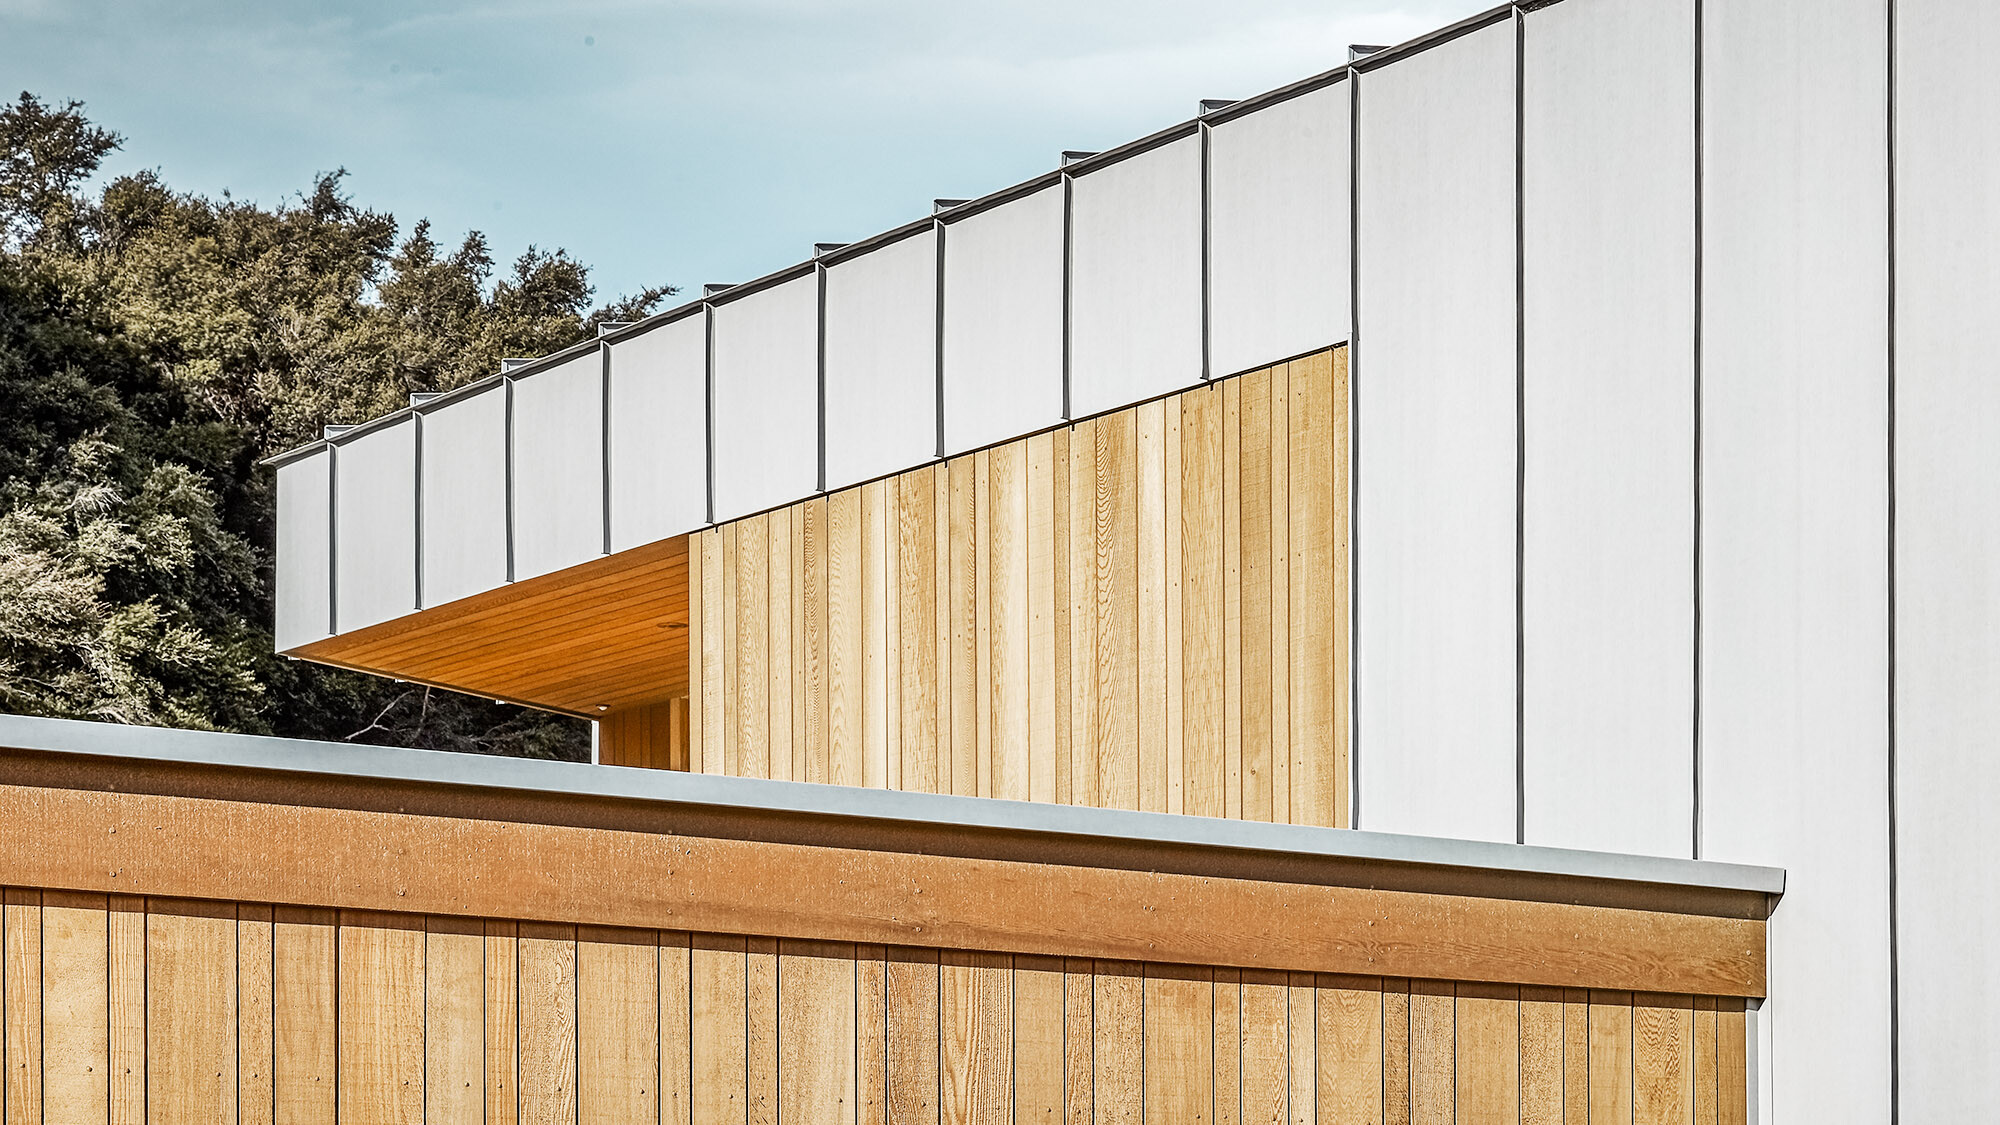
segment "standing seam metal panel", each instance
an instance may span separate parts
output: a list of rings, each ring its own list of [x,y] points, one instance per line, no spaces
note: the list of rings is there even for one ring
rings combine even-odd
[[[499,384],[424,412],[423,504],[423,591],[425,607],[435,606],[504,585],[507,580],[507,512],[506,389]]]
[[[1764,1091],[1782,1121],[1890,1120],[1887,822],[1887,246],[1886,25],[1881,0],[1704,0],[1701,817],[1703,859],[1784,865],[1787,888],[1770,924],[1771,995],[1760,1017],[1772,1037]]]
[[[1591,0],[1535,10],[1525,15],[1523,92],[1524,418],[1524,827],[1527,843],[1679,856],[1692,853],[1694,542],[1694,77],[1692,0]]]
[[[409,417],[340,443],[335,464],[334,508],[337,533],[334,556],[335,583],[339,593],[335,631],[343,632],[366,627],[416,610],[416,424]]]
[[[713,521],[722,522],[804,498],[817,491],[819,480],[819,298],[817,270],[713,308]]]
[[[1056,184],[944,226],[942,336],[945,452],[955,454],[1059,424],[1064,418],[1063,382],[1064,188]]]
[[[608,421],[611,550],[619,551],[695,530],[705,522],[707,510],[706,320],[699,312],[610,345]]]
[[[599,351],[591,351],[554,367],[514,381],[513,480],[515,580],[521,580],[568,567],[599,556],[603,549],[603,360]]]
[[[1208,224],[1210,375],[1225,376],[1326,347],[1348,337],[1349,275],[1342,266],[1349,258],[1350,82],[1344,81],[1223,122],[1209,129]]]
[[[1516,418],[1515,27],[1507,20],[1362,74],[1359,165],[1361,366],[1367,380],[1359,505],[1368,521],[1357,596],[1368,609],[1356,668],[1369,748],[1359,774],[1370,829],[1513,842],[1516,832]]]
[[[826,489],[832,490],[922,464],[934,456],[937,446],[937,305],[936,232],[934,228],[826,267],[825,333]]]
[[[282,652],[329,636],[331,621],[331,484],[332,452],[322,449],[308,456],[286,464],[276,470],[277,504],[276,585],[274,640],[276,650]]]
[[[1071,416],[1080,418],[1143,401],[1198,382],[1204,376],[1202,349],[1202,202],[1200,138],[1190,136],[1077,177],[1072,186],[1069,318],[1069,391]]]
[[[1900,1118],[1910,1123],[1989,1119],[2000,1099],[2000,894],[1996,896],[1993,857],[2000,852],[2000,753],[2000,492],[2000,316],[2000,69],[2000,6],[1974,0],[1899,0],[1894,10],[1894,583],[1895,856]]]

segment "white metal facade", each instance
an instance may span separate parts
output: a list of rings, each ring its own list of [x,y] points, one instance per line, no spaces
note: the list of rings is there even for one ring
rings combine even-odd
[[[304,451],[279,469],[279,647],[500,586],[549,565],[525,539],[545,508],[582,514],[554,562],[627,548],[1353,339],[1354,799],[1362,828],[1784,866],[1789,884],[1770,925],[1770,998],[1756,1017],[1760,1122],[1981,1120],[2000,1099],[2000,900],[1989,872],[2000,834],[2000,499],[2000,73],[2000,8],[1974,0],[1564,0],[1511,7],[939,216],[928,229],[704,301],[609,339],[609,393],[596,452],[580,405],[561,491],[537,497],[516,396],[581,359],[567,354],[489,390],[424,409],[420,430],[395,422]]]

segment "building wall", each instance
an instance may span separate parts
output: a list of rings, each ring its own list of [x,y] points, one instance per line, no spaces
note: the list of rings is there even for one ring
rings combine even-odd
[[[1326,825],[1347,821],[1346,351],[1339,347],[698,533],[690,543],[691,768],[714,773]]]
[[[1684,995],[1634,994],[1073,959],[13,889],[0,912],[5,1120],[88,1122],[648,1122],[743,1125],[752,1122],[1189,1122],[1590,1121],[1736,1123],[1745,1121],[1746,1020],[1741,1001]]]

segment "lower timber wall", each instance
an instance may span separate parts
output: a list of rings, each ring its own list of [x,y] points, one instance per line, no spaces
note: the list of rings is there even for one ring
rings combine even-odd
[[[9,889],[3,910],[6,1122],[660,1122],[664,1123],[1253,1122],[1743,1122],[1745,1101],[1745,1016],[1742,1000],[1023,956],[920,948]]]

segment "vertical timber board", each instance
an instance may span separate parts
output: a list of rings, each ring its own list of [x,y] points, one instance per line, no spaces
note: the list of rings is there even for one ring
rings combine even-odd
[[[659,934],[658,965],[659,1088],[659,1114],[662,1125],[691,1125],[694,1090],[692,1069],[691,952],[689,934],[669,931]]]
[[[0,1059],[6,1067],[4,1084],[0,1084],[0,1106],[4,1107],[6,1125],[24,1125],[41,1120],[43,1105],[42,1072],[42,1001],[41,892],[8,887],[0,892],[0,1025]]]
[[[861,685],[861,771],[859,783],[875,789],[891,785],[888,763],[893,732],[889,713],[889,686],[893,679],[892,658],[888,650],[891,606],[887,599],[886,577],[890,566],[886,482],[876,481],[861,486],[860,623],[862,632]]]
[[[1272,368],[1269,424],[1270,466],[1270,635],[1266,646],[1271,692],[1268,707],[1271,753],[1272,820],[1281,824],[1293,821],[1290,722],[1291,665],[1290,660],[1291,609],[1290,498],[1289,438],[1292,364]]]
[[[1137,1125],[1144,1120],[1144,980],[1142,967],[1134,963],[1097,961],[1094,984],[1094,1120],[1101,1125]]]
[[[991,450],[981,450],[971,455],[971,500],[974,549],[972,563],[974,599],[972,623],[974,698],[973,730],[976,784],[975,796],[993,797],[993,670],[992,615],[994,606],[993,515],[991,496]]]
[[[425,919],[424,1121],[429,1125],[479,1125],[486,1120],[485,924],[476,920],[432,916]]]
[[[1165,402],[1157,399],[1134,408],[1134,443],[1131,482],[1135,537],[1136,690],[1127,697],[1137,714],[1135,773],[1138,809],[1153,812],[1168,812],[1167,663],[1165,442]]]
[[[104,1122],[109,1120],[109,1030],[110,983],[107,896],[46,891],[42,903],[42,958],[37,981],[42,996],[42,1055],[37,1064],[43,1072],[44,1122]]]
[[[1162,694],[1165,710],[1165,763],[1166,811],[1176,814],[1185,813],[1185,639],[1183,631],[1182,480],[1181,403],[1177,398],[1162,403],[1164,427],[1162,489],[1166,505],[1161,531],[1161,547],[1165,566],[1162,597],[1165,620],[1163,638],[1165,646]]]
[[[236,1121],[237,1077],[236,908],[233,904],[149,901],[147,944],[148,1120],[167,1124]],[[416,1120],[383,1114],[382,1121]]]
[[[1014,1001],[1014,1049],[1015,1125],[1045,1125],[1062,1121],[1065,1099],[1065,982],[1061,958],[1016,956],[1013,975]]]
[[[854,977],[855,1007],[856,1125],[888,1125],[887,967],[888,951],[882,944],[857,945]]]
[[[1214,979],[1212,995],[1213,1021],[1210,1029],[1212,1061],[1213,1119],[1217,1125],[1240,1125],[1244,1120],[1242,1099],[1243,1023],[1241,970],[1217,968],[1213,972]]]
[[[1072,432],[1066,428],[1051,432],[1051,538],[1053,635],[1050,674],[1037,673],[1038,683],[1047,684],[1053,713],[1053,801],[1074,804],[1074,710],[1072,702],[1072,650],[1073,590],[1076,585],[1072,554],[1070,473]]]
[[[1292,610],[1289,636],[1292,823],[1326,826],[1335,825],[1337,780],[1345,773],[1335,702],[1345,665],[1336,630],[1337,582],[1342,581],[1334,535],[1335,480],[1333,471],[1338,417],[1333,352],[1292,362],[1291,424],[1288,429],[1290,567],[1292,574]]]
[[[1746,1013],[1741,999],[1725,999],[1717,1001],[1717,1093],[1719,1125],[1747,1125],[1749,1114],[1749,1100],[1752,1095],[1747,1083],[1748,1050]]]
[[[275,1115],[273,1076],[274,1032],[274,909],[268,905],[244,903],[238,906],[237,940],[238,1008],[238,1109],[241,1125],[270,1125]]]
[[[951,748],[950,794],[964,796],[978,796],[978,687],[976,558],[978,551],[975,503],[977,480],[975,457],[967,455],[948,462],[948,520],[945,528],[950,612],[941,607],[940,614],[948,619],[951,718],[949,739]]]
[[[735,573],[735,691],[733,695],[736,766],[731,772],[735,776],[766,778],[770,776],[771,745],[769,620],[772,609],[769,581],[769,514],[754,516],[728,527],[725,542],[734,541]]]
[[[898,699],[901,746],[893,749],[899,756],[902,787],[915,792],[940,793],[940,771],[938,643],[936,480],[939,470],[934,466],[926,466],[897,480],[897,599],[900,646]]]
[[[1223,730],[1224,646],[1222,578],[1222,474],[1221,387],[1211,385],[1187,392],[1181,399],[1180,481],[1175,482],[1180,496],[1180,527],[1170,527],[1180,560],[1183,646],[1181,679],[1184,813],[1215,817],[1224,815],[1226,789]]]
[[[692,1125],[745,1125],[748,1119],[746,1103],[747,1048],[746,939],[692,935],[690,958],[690,1020]]]
[[[1525,986],[1520,989],[1519,1054],[1520,1125],[1564,1125],[1563,1053],[1564,1049],[1563,1029],[1564,1009],[1561,989]]]
[[[1087,420],[1072,426],[1069,436],[1068,480],[1069,494],[1067,530],[1070,592],[1070,644],[1069,677],[1065,687],[1070,708],[1070,790],[1066,798],[1069,803],[1093,807],[1100,803],[1098,754],[1099,628],[1096,597],[1098,556],[1096,420]]]
[[[967,1125],[1000,1125],[1013,1122],[1013,1031],[1014,1023],[1011,957],[1002,954],[943,951],[940,956],[940,1060],[942,1121]]]
[[[577,943],[575,926],[524,922],[520,924],[517,955],[519,1000],[519,1089],[521,1122],[575,1125],[577,1109]]]
[[[1381,978],[1326,975],[1319,977],[1316,1016],[1318,1088],[1317,1104],[1320,1120],[1358,1125],[1380,1125],[1383,1120],[1383,995]]]
[[[1288,1009],[1288,1053],[1289,1121],[1294,1125],[1314,1125],[1318,1115],[1316,1070],[1317,1064],[1317,1043],[1316,992],[1313,974],[1291,973],[1288,977],[1287,999]]]
[[[722,529],[712,528],[698,533],[702,624],[698,689],[703,696],[701,733],[702,772],[717,774],[725,772],[725,731],[730,720],[726,695],[725,662],[734,658],[728,647],[723,618],[727,610],[724,599],[724,549]]]
[[[344,1117],[384,1123],[417,1123],[424,1118],[425,1035],[424,1020],[425,975],[424,928],[420,917],[342,911],[338,931],[338,1037],[337,1056],[340,1114]]]
[[[1212,1122],[1215,1097],[1213,1074],[1214,979],[1212,969],[1147,964],[1144,977],[1143,1034],[1144,1120],[1195,1124]]]
[[[1385,977],[1383,991],[1383,1082],[1384,1120],[1391,1125],[1412,1125],[1412,1057],[1413,1035],[1411,986],[1407,979]]]
[[[731,523],[719,527],[720,597],[717,608],[720,620],[719,633],[722,643],[722,660],[720,670],[721,698],[721,740],[719,744],[721,772],[729,776],[743,776],[742,745],[742,713],[744,706],[742,678],[743,646],[741,604],[742,546],[743,524]]]
[[[1241,972],[1241,989],[1239,1035],[1241,1121],[1246,1125],[1268,1125],[1290,1121],[1289,1057],[1289,1000],[1285,974],[1246,970]]]
[[[765,740],[767,757],[765,777],[792,781],[794,760],[795,610],[793,580],[793,525],[798,509],[790,507],[768,515],[767,578],[768,582],[766,693],[767,718]]]
[[[1718,1076],[1716,1002],[1714,997],[1695,997],[1693,1003],[1693,1030],[1694,1042],[1692,1054],[1693,1073],[1692,1084],[1694,1106],[1693,1125],[1717,1125],[1718,1115],[1717,1080]]]
[[[748,938],[745,969],[746,1015],[746,1105],[751,1125],[776,1125],[779,1106],[779,960],[777,939],[764,937]]]
[[[991,515],[986,556],[991,576],[988,615],[991,716],[991,795],[1008,800],[1027,800],[1030,796],[1029,759],[1029,605],[1026,442],[1014,442],[994,447],[988,455],[987,491],[981,498]]]
[[[1414,1125],[1451,1125],[1456,1114],[1456,990],[1450,982],[1412,980],[1409,993],[1409,1069],[1410,1119]]]
[[[955,656],[957,642],[954,617],[952,519],[953,496],[951,470],[948,464],[933,465],[931,473],[932,566],[934,585],[931,606],[936,631],[931,665],[935,676],[936,789],[937,793],[955,793],[953,741],[956,703]]]
[[[115,895],[109,897],[107,929],[109,992],[108,997],[109,1125],[142,1125],[146,1112],[146,911],[143,897]],[[277,966],[274,928],[274,971]],[[274,1010],[274,1051],[277,1042]],[[322,1020],[329,1029],[331,1020]]]
[[[1633,1020],[1632,993],[1593,990],[1589,997],[1588,1032],[1588,1112],[1591,1125],[1607,1122],[1632,1122],[1634,1085],[1633,1060]]]
[[[859,489],[827,496],[827,615],[828,773],[822,780],[836,784],[859,785],[863,779],[864,643],[862,552],[862,497]]]
[[[1041,802],[1057,801],[1057,710],[1066,704],[1065,694],[1056,688],[1057,589],[1056,544],[1060,530],[1055,521],[1057,432],[1034,435],[1026,441],[1025,504],[1026,661],[1023,684],[1027,709],[1025,758],[1026,772],[1026,798]]]
[[[829,670],[830,619],[829,614],[829,571],[830,519],[828,498],[816,497],[802,507],[804,543],[804,594],[802,608],[804,637],[803,692],[805,696],[805,733],[802,746],[803,768],[794,764],[795,780],[826,782],[831,772],[831,744]]]
[[[857,1046],[859,1038],[856,947],[849,944],[787,941],[780,944],[778,967],[778,1058],[779,1092],[778,1121],[855,1125],[858,1101]]]
[[[484,1053],[485,1121],[490,1125],[514,1125],[519,1120],[520,1102],[518,1094],[519,1063],[518,923],[488,920],[483,925]]]
[[[306,1125],[334,1119],[338,1089],[338,986],[339,936],[336,914],[330,910],[278,907],[273,918],[273,1090],[277,1125]]]
[[[1240,383],[1240,442],[1237,449],[1240,591],[1239,661],[1242,819],[1264,821],[1274,820],[1273,788],[1272,667],[1269,639],[1273,631],[1271,493],[1270,472],[1272,369],[1263,369],[1231,381]]]
[[[1633,1081],[1632,1104],[1634,1120],[1652,1125],[1692,1125],[1694,1102],[1693,1044],[1694,1038],[1692,997],[1641,993],[1634,995],[1631,1044]]]
[[[687,555],[689,602],[687,609],[688,679],[688,761],[686,767],[690,772],[705,772],[704,754],[706,714],[713,703],[707,694],[708,655],[705,642],[706,635],[707,591],[704,582],[704,547],[708,533],[697,531],[689,535]]]
[[[1590,1118],[1590,1011],[1589,994],[1586,990],[1565,989],[1564,996],[1563,1037],[1563,1057],[1564,1115],[1565,1125],[1588,1125]]]
[[[1137,640],[1138,597],[1137,454],[1136,417],[1129,411],[1099,419],[1095,429],[1097,448],[1096,544],[1097,686],[1095,694],[1099,806],[1109,808],[1138,808],[1138,712],[1134,705],[1139,682]]]
[[[888,1125],[937,1125],[940,1121],[939,1083],[940,1045],[940,964],[937,950],[891,948],[888,952],[885,973],[886,1097]]]
[[[1062,1120],[1065,1125],[1091,1125],[1095,1110],[1095,964],[1090,959],[1064,959],[1064,1052],[1064,1102]]]
[[[1220,385],[1221,505],[1222,677],[1223,817],[1235,819],[1253,819],[1245,812],[1245,760],[1243,737],[1243,621],[1244,603],[1242,557],[1242,394],[1246,378],[1231,378]]]
[[[661,986],[658,936],[654,931],[579,927],[575,946],[576,1044],[576,1115],[579,1125],[617,1125],[658,1121],[661,1114],[661,1053],[669,1031],[661,1025]]]
[[[1334,806],[1332,825],[1353,828],[1353,705],[1351,686],[1353,682],[1352,483],[1352,415],[1351,348],[1341,347],[1333,355],[1333,396],[1330,440],[1333,445],[1331,499],[1332,517],[1331,568],[1333,684]]]
[[[1462,984],[1457,985],[1455,1041],[1455,1091],[1456,1121],[1463,1125],[1518,1125],[1522,1107],[1520,990],[1514,986]]]

